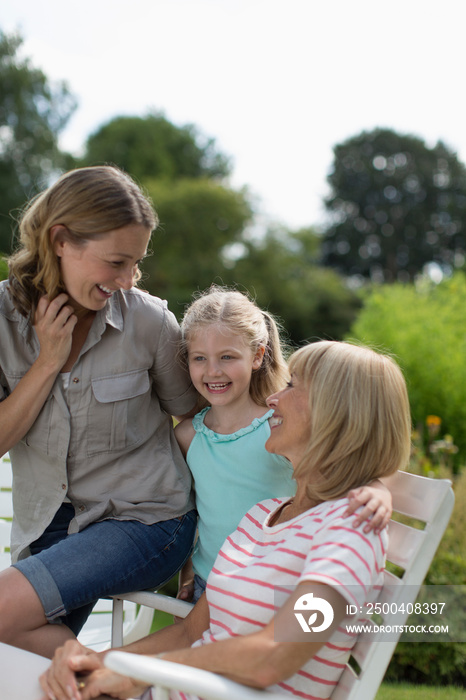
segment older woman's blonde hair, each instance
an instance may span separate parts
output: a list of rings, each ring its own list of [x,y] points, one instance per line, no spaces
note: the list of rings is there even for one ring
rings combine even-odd
[[[400,368],[389,356],[376,352],[369,348],[342,342],[320,341],[301,348],[292,355],[289,362],[290,372],[308,389],[310,417],[309,441],[304,456],[295,470],[295,477],[304,476],[309,469],[314,476],[308,486],[308,495],[321,501],[339,498],[351,489],[406,467],[410,456],[411,436],[411,418],[406,384]]]
[[[35,197],[26,206],[19,220],[20,248],[9,258],[9,290],[16,308],[25,316],[33,313],[40,297],[46,294],[52,299],[63,290],[59,262],[54,252],[50,237],[51,227],[59,224],[66,228],[66,237],[75,245],[85,245],[87,241],[98,238],[110,231],[132,224],[140,224],[152,231],[159,221],[151,203],[131,177],[115,166],[95,166],[72,170],[64,174],[49,188]]]

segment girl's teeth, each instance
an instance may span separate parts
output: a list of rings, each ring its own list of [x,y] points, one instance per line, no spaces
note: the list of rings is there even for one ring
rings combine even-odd
[[[113,294],[113,291],[107,288],[102,285],[98,285],[98,286],[104,293],[109,294]]]

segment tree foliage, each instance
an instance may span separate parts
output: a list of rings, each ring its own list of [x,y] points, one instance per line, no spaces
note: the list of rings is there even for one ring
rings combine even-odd
[[[181,179],[170,183],[162,180],[150,180],[145,183],[160,218],[160,225],[153,235],[151,247],[154,253],[144,261],[143,270],[147,277],[144,284],[148,290],[168,300],[170,308],[179,316],[195,290],[204,289],[214,282],[222,283],[229,274],[224,249],[241,239],[242,234],[252,215],[246,193],[233,190],[208,179]]]
[[[441,433],[449,433],[460,450],[459,459],[466,458],[466,364],[464,359],[466,352],[466,323],[464,310],[466,306],[466,274],[458,272],[453,276],[436,286],[424,279],[415,286],[399,284],[383,285],[365,294],[364,306],[351,330],[351,336],[366,343],[374,344],[392,352],[404,371],[406,377],[414,425],[425,431],[427,415],[436,415],[442,419]]]
[[[292,344],[299,345],[306,341],[322,339],[342,339],[354,320],[360,307],[359,298],[345,286],[343,279],[334,271],[317,266],[320,253],[320,238],[310,229],[304,229],[294,232],[272,228],[261,241],[245,242],[246,252],[235,264],[231,276],[233,281],[248,290],[260,306],[282,319]]]
[[[333,169],[328,178],[332,193],[325,203],[333,221],[324,235],[323,254],[324,263],[347,275],[358,275],[378,281],[412,280],[430,263],[435,263],[448,272],[464,263],[466,247],[466,169],[453,152],[440,142],[431,149],[422,140],[413,136],[399,134],[387,129],[377,129],[356,136],[335,147]]]
[[[113,163],[119,166],[141,182],[149,178],[163,178],[170,179],[207,177],[212,178],[223,177],[229,173],[230,166],[227,158],[216,150],[215,140],[202,137],[193,125],[178,127],[159,114],[150,114],[146,117],[130,116],[118,116],[102,126],[87,139],[85,156],[80,164],[89,165],[104,163]]]
[[[0,247],[0,251],[7,252],[11,250],[13,224],[10,214],[33,195],[45,186],[54,170],[67,165],[67,158],[58,148],[57,139],[75,108],[75,101],[65,83],[52,84],[41,70],[34,68],[28,60],[19,56],[22,39],[17,35],[7,35],[0,30]]]

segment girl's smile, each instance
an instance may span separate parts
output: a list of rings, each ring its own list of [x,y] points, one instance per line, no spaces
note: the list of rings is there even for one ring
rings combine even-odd
[[[215,324],[202,326],[189,340],[188,361],[191,378],[195,387],[201,395],[211,403],[217,405],[223,405],[244,398],[249,399],[249,389],[252,372],[261,365],[263,354],[262,347],[254,354],[242,337],[232,332],[226,326]]]

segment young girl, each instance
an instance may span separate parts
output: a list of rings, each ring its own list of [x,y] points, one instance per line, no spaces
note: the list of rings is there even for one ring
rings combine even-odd
[[[264,445],[270,435],[269,419],[274,411],[267,407],[266,398],[284,387],[289,376],[278,329],[273,318],[240,292],[213,286],[193,302],[186,312],[182,322],[183,347],[193,385],[209,405],[192,419],[184,420],[176,426],[175,435],[193,474],[198,514],[198,538],[192,559],[181,571],[179,597],[195,602],[203,592],[206,580],[221,546],[228,535],[233,532],[246,511],[261,500],[293,495],[296,487],[290,464],[286,458],[267,452]],[[379,481],[372,486],[354,490],[348,515],[363,504],[367,505],[355,522],[355,526],[372,515],[368,529],[378,529],[386,524],[391,512],[391,495]]]

